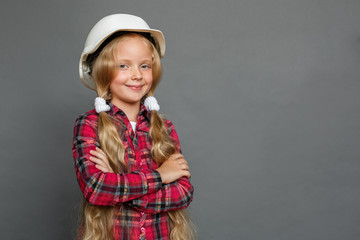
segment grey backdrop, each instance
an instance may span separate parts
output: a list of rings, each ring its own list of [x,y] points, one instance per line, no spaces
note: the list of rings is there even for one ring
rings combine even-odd
[[[244,0],[120,1],[70,0],[54,1],[47,0],[19,1],[2,0],[0,11],[1,44],[0,49],[1,106],[0,231],[0,239],[70,239],[74,237],[80,194],[75,175],[71,150],[73,124],[78,115],[91,109],[95,94],[82,85],[78,77],[78,60],[86,37],[90,29],[101,17],[113,13],[129,13],[141,16],[153,27],[163,30],[167,43],[167,51],[163,62],[165,70],[163,80],[156,93],[163,113],[174,122],[182,144],[183,151],[190,164],[195,194],[190,210],[198,229],[199,239],[291,240],[314,239],[360,239],[360,150],[359,146],[360,136],[360,0]]]

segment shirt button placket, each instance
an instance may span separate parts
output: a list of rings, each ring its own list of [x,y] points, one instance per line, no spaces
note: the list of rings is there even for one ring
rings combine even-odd
[[[139,213],[141,214],[140,225],[140,238],[141,240],[145,240],[146,238],[146,230],[144,226],[146,215],[145,217],[144,212]]]
[[[146,235],[145,237],[146,233],[146,229],[143,227],[141,227],[140,230],[140,240],[146,240]]]

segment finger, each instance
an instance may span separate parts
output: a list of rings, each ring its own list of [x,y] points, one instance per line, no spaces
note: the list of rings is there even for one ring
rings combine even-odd
[[[107,163],[105,162],[101,159],[91,156],[90,157],[89,159],[93,162],[97,164],[105,166]]]
[[[187,177],[188,178],[192,177],[191,176],[190,172],[187,170],[183,170],[183,176]]]
[[[183,155],[179,153],[180,154],[176,154],[178,155],[174,158],[177,159],[184,159],[184,156]]]
[[[105,173],[110,172],[108,171],[110,170],[105,167],[98,165],[94,165],[97,167],[96,168]]]
[[[102,156],[105,158],[106,158],[106,153],[105,155],[104,150],[103,152],[100,148],[96,147],[96,151]]]
[[[99,158],[103,157],[102,156],[101,152],[97,150],[91,150],[90,153],[91,154],[94,156],[98,157]]]
[[[185,159],[181,158],[182,159],[177,159],[178,163],[181,164],[187,164],[187,161]]]
[[[98,151],[94,150],[90,150],[90,154],[97,157],[100,157],[100,155]]]
[[[91,154],[94,156],[107,162],[108,161],[106,155],[105,155],[98,151],[91,150],[90,153]]]
[[[169,158],[169,159],[174,160],[180,159],[183,158],[183,155],[179,153],[174,153],[176,154],[172,154]]]
[[[189,170],[189,169],[188,165],[184,164],[182,164],[181,167],[182,170]]]
[[[174,159],[184,156],[180,153],[175,153],[170,156],[170,157]]]

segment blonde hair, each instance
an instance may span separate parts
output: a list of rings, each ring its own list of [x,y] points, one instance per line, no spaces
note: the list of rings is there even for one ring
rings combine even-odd
[[[111,100],[111,94],[109,88],[114,75],[115,63],[115,50],[121,40],[131,37],[140,37],[152,49],[153,61],[153,82],[147,96],[152,96],[161,78],[161,65],[159,53],[151,42],[144,36],[134,33],[126,33],[114,38],[105,45],[100,52],[89,58],[92,68],[92,77],[95,82],[96,89],[98,96],[107,100]],[[91,205],[84,199],[82,204],[80,236],[82,240],[107,240],[114,239],[113,233],[114,211],[114,207],[108,206],[97,206]],[[124,155],[125,151],[124,146],[118,134],[118,130],[121,123],[109,115],[105,112],[100,112],[98,120],[98,134],[101,148],[105,153],[111,166],[115,173],[128,172],[128,166],[124,159]],[[151,115],[149,135],[152,142],[151,154],[153,158],[159,166],[171,155],[176,152],[176,148],[166,128],[163,120],[156,111],[152,111]],[[169,218],[170,236],[170,240],[190,240],[195,239],[193,226],[185,210],[175,210],[167,212]]]

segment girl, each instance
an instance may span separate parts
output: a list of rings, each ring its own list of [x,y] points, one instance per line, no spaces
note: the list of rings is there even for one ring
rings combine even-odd
[[[79,235],[79,239],[148,239],[159,239],[186,240],[194,238],[191,222],[183,210],[192,202],[193,188],[189,181],[190,175],[189,168],[186,161],[181,153],[179,139],[172,123],[166,119],[162,119],[158,113],[159,107],[153,95],[161,76],[161,67],[160,58],[165,54],[165,42],[161,31],[150,29],[145,21],[138,17],[125,14],[114,14],[106,17],[99,21],[89,33],[80,61],[80,78],[87,87],[96,91],[98,96],[95,100],[95,109],[80,116],[75,122],[73,144],[73,154],[77,179],[84,197]]]

